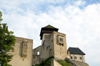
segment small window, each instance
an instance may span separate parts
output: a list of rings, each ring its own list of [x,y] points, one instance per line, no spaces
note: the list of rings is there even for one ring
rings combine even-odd
[[[61,38],[60,37],[60,41],[63,42],[63,39]]]
[[[64,44],[61,45],[64,46]]]
[[[37,55],[40,55],[40,52],[38,50]]]
[[[82,60],[82,57],[80,57],[80,60]]]
[[[72,59],[73,59],[72,55],[71,58]]]
[[[68,51],[67,54],[69,54]]]
[[[74,59],[77,59],[77,57],[74,57]]]
[[[27,46],[27,44],[24,44],[24,46]]]

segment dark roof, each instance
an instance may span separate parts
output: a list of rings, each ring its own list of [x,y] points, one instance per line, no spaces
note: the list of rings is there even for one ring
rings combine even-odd
[[[43,34],[46,33],[52,33],[53,31],[57,31],[58,33],[58,28],[56,28],[50,25],[48,25],[46,26],[41,28],[40,35],[40,39],[42,39]]]
[[[50,25],[48,25],[42,28],[44,28],[54,29],[58,29]]]
[[[77,54],[84,55],[86,54],[82,52],[79,48],[73,47],[69,47],[68,50],[70,53],[71,54]]]

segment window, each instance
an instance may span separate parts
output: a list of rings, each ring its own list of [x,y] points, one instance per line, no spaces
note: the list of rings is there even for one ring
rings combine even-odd
[[[80,60],[82,60],[82,57],[80,57]]]
[[[63,39],[61,38],[60,37],[60,41],[63,42]]]
[[[27,44],[24,44],[24,46],[27,46]]]
[[[37,55],[40,55],[40,52],[38,50]]]
[[[77,59],[77,57],[74,57],[74,59]]]
[[[62,46],[64,45],[63,43]]]
[[[67,54],[70,54],[68,52],[67,50]]]
[[[73,59],[72,55],[71,58],[72,59]]]

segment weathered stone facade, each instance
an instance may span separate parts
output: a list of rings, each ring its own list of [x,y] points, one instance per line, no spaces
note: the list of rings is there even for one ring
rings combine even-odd
[[[32,54],[33,44],[33,40],[19,37],[16,37],[15,45],[13,47],[15,48],[13,49],[9,52],[7,53],[13,55],[13,57],[11,61],[8,63],[11,64],[13,66],[32,66]]]
[[[13,55],[14,55],[10,63],[9,61],[9,65],[10,64],[13,66],[30,66],[38,64],[45,60],[49,57],[53,56],[55,58],[51,59],[51,66],[63,66],[61,65],[55,60],[60,59],[64,60],[66,58],[70,58],[68,59],[72,61],[71,62],[75,63],[78,66],[87,66],[89,65],[85,63],[85,55],[83,54],[84,55],[80,54],[82,55],[78,54],[72,54],[70,50],[69,52],[67,49],[66,38],[66,34],[65,34],[58,32],[58,29],[53,27],[49,25],[47,26],[42,28],[40,34],[40,39],[42,40],[41,45],[41,46],[36,47],[38,48],[33,49],[33,41],[32,39],[28,39],[19,37],[16,37],[16,41],[14,47],[13,45],[14,49],[15,50],[11,50],[11,51],[7,53]],[[77,57],[76,59],[74,58]],[[83,59],[80,59],[81,58]]]
[[[53,27],[49,25],[47,26],[42,28],[41,30],[40,37],[42,41],[42,42],[41,46],[37,47],[38,48],[33,49],[33,65],[41,63],[41,62],[51,56],[52,56],[55,58],[51,60],[51,66],[62,66],[54,59],[60,59],[64,60],[65,58],[69,58],[74,64],[74,61],[78,61],[76,64],[77,66],[81,66],[82,65],[79,65],[79,62],[83,65],[82,66],[88,66],[88,64],[86,65],[85,60],[85,55],[76,54],[72,54],[68,51],[67,53],[66,35],[67,34],[65,34],[58,32],[58,29]],[[39,51],[40,54],[39,55],[37,54]],[[75,58],[76,56],[76,60]],[[72,57],[74,58],[71,58]],[[83,59],[80,59],[81,58]]]

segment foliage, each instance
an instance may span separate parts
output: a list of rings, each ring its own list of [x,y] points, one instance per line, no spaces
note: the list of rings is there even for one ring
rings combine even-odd
[[[2,18],[2,12],[0,10],[0,65],[3,66],[12,66],[7,63],[11,60],[12,56],[13,55],[10,55],[6,52],[8,52],[12,49],[14,48],[11,46],[15,44],[15,35],[14,37],[13,32],[8,30],[8,27],[6,23],[1,23],[2,19],[1,16]]]
[[[73,66],[72,63],[71,63],[66,59],[64,60],[57,60],[57,62],[58,62],[63,66]]]
[[[41,62],[40,64],[34,65],[37,66],[51,66],[51,61],[50,60],[55,57],[52,56],[46,59],[46,60]]]

